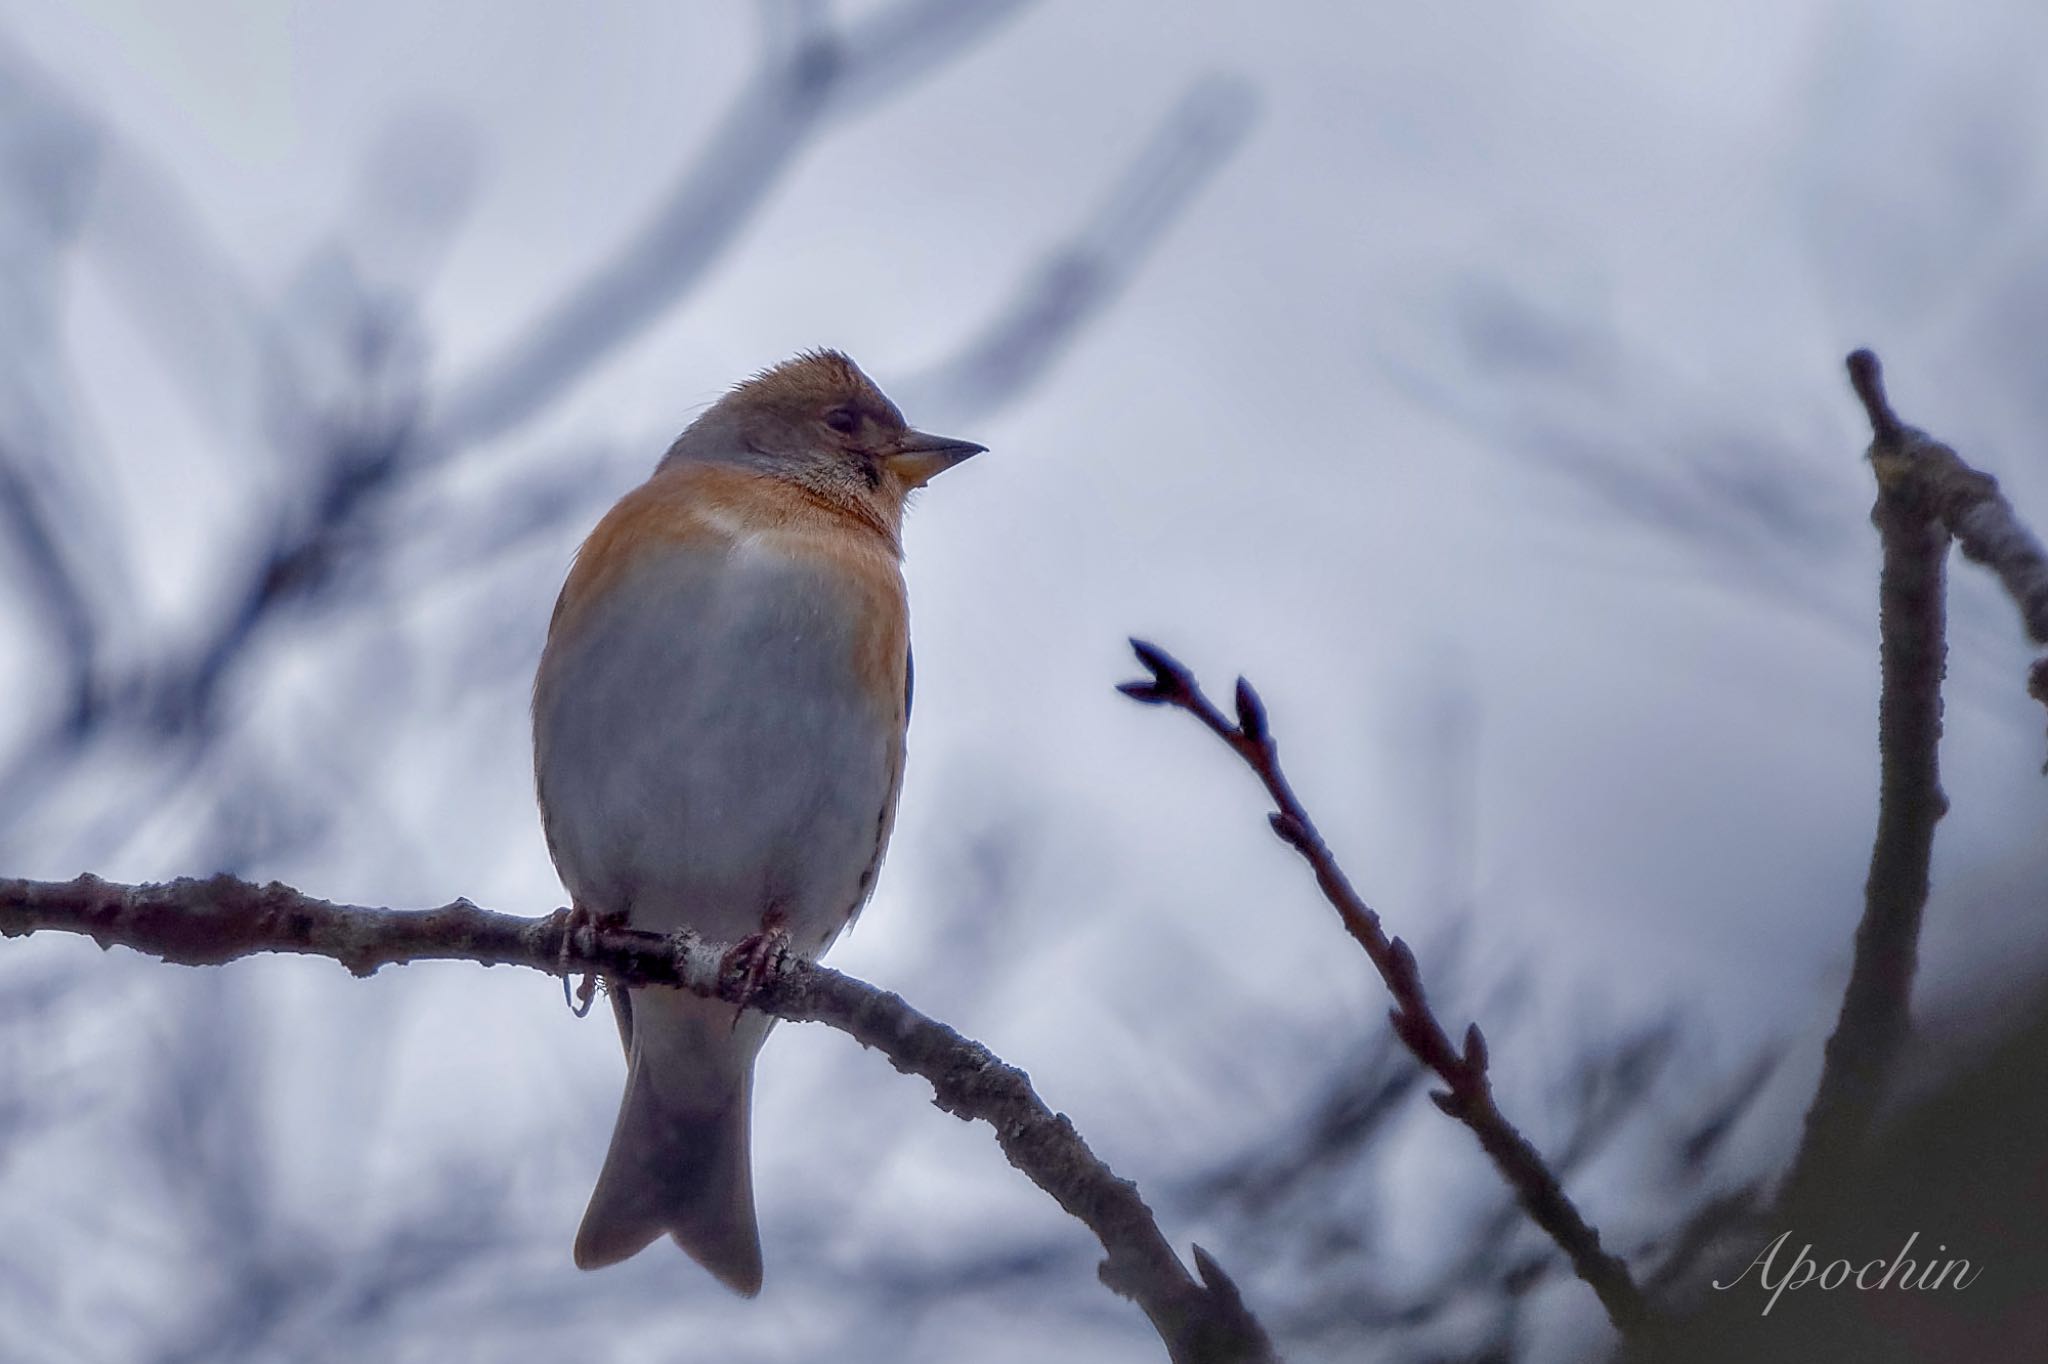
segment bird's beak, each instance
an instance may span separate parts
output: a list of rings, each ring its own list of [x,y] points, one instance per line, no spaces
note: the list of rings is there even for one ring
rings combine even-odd
[[[905,433],[885,459],[888,466],[910,487],[921,487],[933,477],[974,455],[985,451],[986,447],[972,442],[938,436],[912,430]]]

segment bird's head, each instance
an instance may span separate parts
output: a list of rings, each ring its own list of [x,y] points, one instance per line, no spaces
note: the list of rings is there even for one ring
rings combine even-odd
[[[832,500],[875,512],[891,527],[898,523],[907,495],[939,473],[986,449],[977,443],[926,434],[909,427],[900,411],[850,359],[835,350],[809,351],[742,382],[698,418],[675,443],[662,463],[703,460],[742,464],[794,481]]]

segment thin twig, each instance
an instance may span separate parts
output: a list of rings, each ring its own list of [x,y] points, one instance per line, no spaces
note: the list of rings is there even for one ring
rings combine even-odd
[[[1602,1249],[1599,1232],[1584,1219],[1534,1146],[1501,1114],[1491,1090],[1486,1042],[1475,1022],[1466,1029],[1462,1048],[1455,1047],[1429,1005],[1415,957],[1403,939],[1387,936],[1376,913],[1363,901],[1329,849],[1281,769],[1262,701],[1244,678],[1236,683],[1234,724],[1204,694],[1185,665],[1154,645],[1132,640],[1137,657],[1153,674],[1152,679],[1121,684],[1120,691],[1143,703],[1172,705],[1191,714],[1225,742],[1260,779],[1278,809],[1269,818],[1275,833],[1309,864],[1323,893],[1380,974],[1397,1005],[1389,1015],[1399,1040],[1448,1087],[1430,1092],[1435,1104],[1471,1130],[1530,1216],[1566,1254],[1578,1276],[1594,1289],[1616,1328],[1627,1336],[1645,1325],[1648,1309],[1623,1260]]]
[[[1879,816],[1852,968],[1835,1031],[1827,1043],[1822,1076],[1780,1200],[1800,1203],[1829,1176],[1837,1179],[1869,1128],[1908,1030],[1919,933],[1926,903],[1935,826],[1948,807],[1939,782],[1938,758],[1946,652],[1944,566],[1950,535],[1940,511],[1944,489],[1980,479],[1949,450],[1900,422],[1885,400],[1878,361],[1869,351],[1857,351],[1847,360],[1852,384],[1869,415],[1875,439],[1868,450],[1880,489],[1871,518],[1881,534],[1883,557],[1880,582],[1881,683],[1879,737],[1881,769]]]
[[[1098,1236],[1108,1256],[1099,1273],[1106,1286],[1139,1304],[1178,1364],[1263,1364],[1278,1357],[1230,1278],[1202,1248],[1193,1250],[1199,1280],[1177,1258],[1134,1184],[1115,1175],[1089,1148],[1068,1119],[1045,1106],[1024,1073],[888,992],[793,956],[783,956],[755,987],[728,948],[685,934],[665,936],[623,929],[570,928],[566,911],[535,920],[488,911],[461,899],[430,910],[403,911],[343,905],[315,899],[275,882],[262,886],[228,877],[128,887],[83,875],[70,883],[0,880],[0,937],[52,930],[90,936],[103,947],[119,944],[182,965],[210,965],[269,951],[329,957],[364,977],[385,965],[440,959],[523,966],[551,974],[599,973],[631,985],[672,985],[795,1021],[820,1021],[883,1053],[898,1070],[929,1081],[939,1107],[963,1119],[987,1121],[1010,1162]]]

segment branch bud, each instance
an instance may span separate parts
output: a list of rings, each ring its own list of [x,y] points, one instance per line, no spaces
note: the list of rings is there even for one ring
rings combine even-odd
[[[1239,732],[1244,739],[1261,747],[1267,746],[1270,742],[1267,714],[1263,702],[1246,678],[1240,677],[1236,681],[1235,700]]]

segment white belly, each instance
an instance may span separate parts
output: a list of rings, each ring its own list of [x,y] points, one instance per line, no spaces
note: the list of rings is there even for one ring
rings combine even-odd
[[[661,932],[687,926],[718,942],[758,931],[766,914],[779,910],[798,950],[814,955],[830,942],[868,892],[901,772],[901,721],[891,702],[870,695],[855,670],[856,650],[843,590],[818,569],[757,545],[722,554],[682,548],[641,563],[552,650],[535,689],[537,775],[551,851],[571,895],[593,911],[626,913],[635,926]]]

